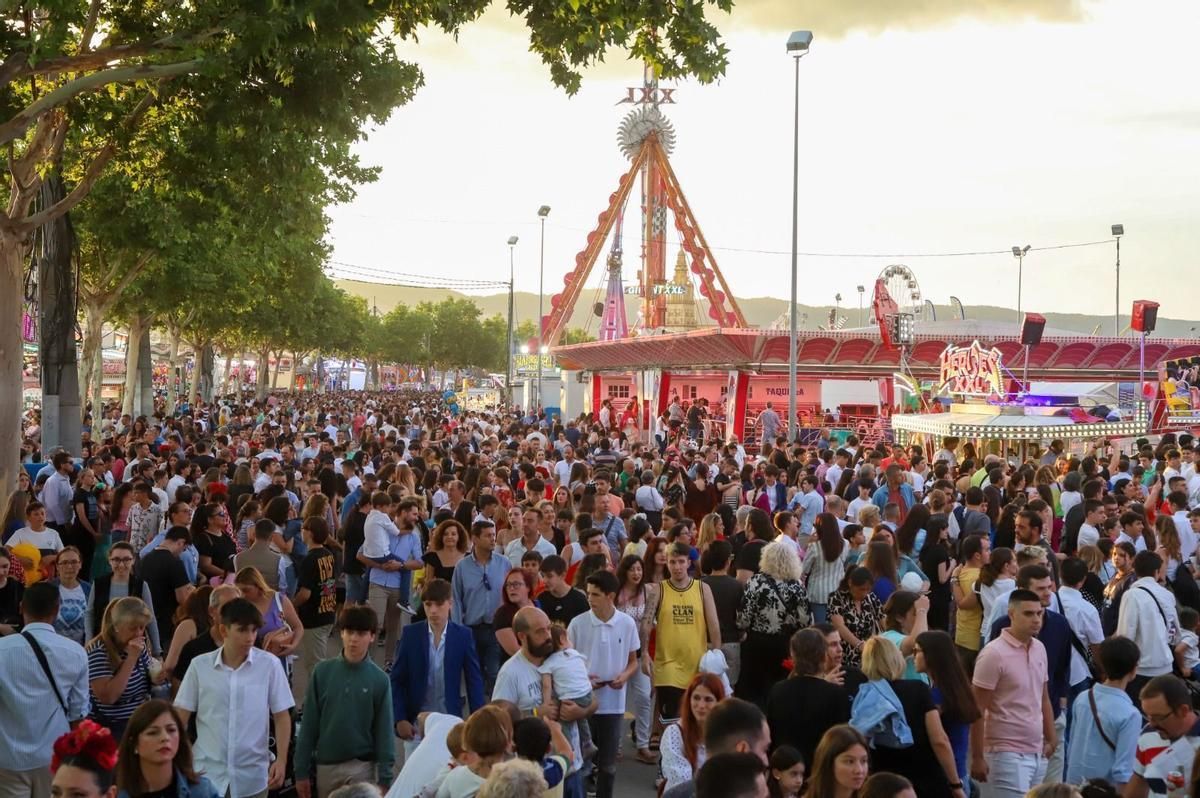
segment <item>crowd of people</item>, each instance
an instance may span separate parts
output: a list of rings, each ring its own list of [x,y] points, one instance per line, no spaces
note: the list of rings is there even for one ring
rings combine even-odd
[[[262,403],[227,399],[178,414],[133,419],[109,408],[86,420],[81,458],[53,450],[42,463],[36,427],[28,430],[19,486],[7,497],[0,561],[0,796],[351,796],[450,798],[625,794],[617,762],[629,758],[661,796],[814,798],[1200,796],[1200,750],[1197,544],[1200,539],[1200,443],[1187,434],[1072,452],[1056,440],[1026,460],[949,439],[936,452],[822,430],[791,444],[777,414],[765,418],[763,441],[707,440],[702,411],[673,400],[647,442],[609,406],[566,423],[531,412],[452,411],[436,393],[275,393]]]

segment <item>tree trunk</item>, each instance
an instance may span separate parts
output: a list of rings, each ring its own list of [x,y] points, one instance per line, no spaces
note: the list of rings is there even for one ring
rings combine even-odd
[[[230,392],[229,385],[231,375],[232,361],[232,351],[226,349],[224,367],[221,383],[220,393],[227,394]]]
[[[23,400],[23,337],[22,332],[24,251],[25,245],[21,236],[9,230],[0,229],[0,384],[9,387],[0,391],[0,452],[8,453],[0,459],[0,486],[6,495],[17,487],[18,452],[21,446],[23,431],[21,419]]]
[[[214,353],[211,341],[206,340],[196,356],[198,395],[206,402],[212,402],[214,397]]]
[[[151,329],[153,325],[153,317],[150,317],[142,332],[142,343],[139,350],[138,373],[138,402],[135,406],[139,415],[145,416],[149,420],[154,414],[153,366],[150,336]]]
[[[166,415],[173,415],[178,397],[177,374],[179,355],[179,345],[180,341],[179,328],[173,324],[168,325],[169,344]]]
[[[237,400],[239,405],[244,402],[244,390],[245,384],[247,351],[243,349],[239,355],[239,363],[237,373]]]
[[[150,317],[145,314],[135,314],[130,321],[126,354],[126,366],[125,381],[122,399],[122,414],[127,414],[134,418],[136,411],[140,408],[139,397],[140,391],[139,366],[141,359],[141,350],[143,346],[145,337],[144,333],[148,331],[150,323]]]
[[[193,366],[191,379],[187,394],[187,399],[190,411],[194,416],[196,405],[198,401],[201,380],[202,354],[204,344],[203,340],[198,339],[191,342],[193,353]]]
[[[281,366],[284,354],[284,349],[279,349],[276,355],[276,361],[271,381],[271,389],[275,391],[278,387]]]
[[[315,354],[313,371],[315,383],[315,391],[319,394],[324,394],[325,390],[322,359],[319,348]]]
[[[74,238],[68,217],[65,215],[41,228],[41,249],[37,266],[38,276],[40,315],[39,326],[42,396],[42,452],[48,452],[60,445],[75,456],[80,452],[81,418],[75,340],[75,287],[71,258]],[[59,175],[55,173],[45,177],[40,190],[40,206],[47,209],[63,198],[66,194]]]
[[[269,348],[263,348],[256,353],[257,362],[255,388],[255,397],[256,401],[263,401],[266,397],[268,389],[270,376],[270,352]]]
[[[92,404],[92,413],[94,421],[100,419],[101,407],[99,382],[95,378],[96,372],[102,369],[102,346],[104,311],[102,304],[90,298],[84,298],[84,337],[82,351],[81,373],[83,377],[80,391],[81,406],[85,407],[90,397]]]

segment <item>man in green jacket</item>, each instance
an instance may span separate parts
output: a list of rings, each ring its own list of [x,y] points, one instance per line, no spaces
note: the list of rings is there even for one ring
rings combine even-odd
[[[390,785],[395,757],[391,689],[387,674],[370,659],[378,627],[378,616],[368,605],[350,605],[342,610],[338,620],[343,649],[339,657],[321,662],[314,668],[308,688],[294,759],[297,792],[301,798],[311,798],[311,780],[315,778],[317,796],[324,798],[339,787],[363,781],[379,784],[385,792]]]

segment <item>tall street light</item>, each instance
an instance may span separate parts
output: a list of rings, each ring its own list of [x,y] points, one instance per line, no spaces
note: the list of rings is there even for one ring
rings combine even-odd
[[[538,337],[536,399],[535,409],[543,407],[542,392],[543,368],[542,357],[547,349],[543,339],[545,331],[543,318],[544,276],[544,243],[545,221],[551,209],[549,205],[541,205],[538,210],[538,215],[540,219],[541,229],[540,251],[539,258],[539,294],[538,317]]]
[[[1023,267],[1023,258],[1031,249],[1031,245],[1025,245],[1024,247],[1012,246],[1012,253],[1014,257],[1018,258],[1019,262],[1018,287],[1017,318],[1019,322],[1022,317],[1022,289]]]
[[[787,52],[793,56],[795,68],[794,108],[793,187],[791,273],[791,286],[789,312],[789,367],[788,440],[793,443],[798,440],[797,407],[797,365],[798,343],[797,304],[798,280],[798,182],[799,160],[799,61],[809,50],[813,37],[812,31],[800,30],[791,33],[787,41]]]
[[[1120,238],[1124,233],[1123,224],[1113,224],[1110,231],[1116,240],[1115,300],[1114,325],[1114,337],[1119,337],[1121,333],[1120,320]]]
[[[506,356],[506,381],[505,385],[507,402],[511,409],[513,402],[513,370],[512,365],[514,338],[514,278],[515,274],[514,263],[514,252],[515,246],[518,242],[518,237],[514,235],[509,238],[507,242],[510,250],[510,274],[508,300],[508,310]]]
[[[865,327],[864,308],[863,304],[864,302],[865,286],[861,285],[857,285],[857,290],[860,299],[859,303],[860,307],[859,322],[859,327]]]

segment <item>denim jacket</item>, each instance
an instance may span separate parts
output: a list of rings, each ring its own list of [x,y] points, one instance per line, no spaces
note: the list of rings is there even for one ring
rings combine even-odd
[[[853,702],[850,724],[865,735],[873,748],[879,745],[891,748],[903,748],[914,744],[912,732],[907,722],[902,704],[887,680],[874,680],[861,685]]]
[[[189,782],[182,772],[176,771],[175,777],[176,791],[177,798],[222,798],[206,777],[198,776],[200,782],[193,784]],[[117,798],[133,798],[126,790],[119,790]]]

